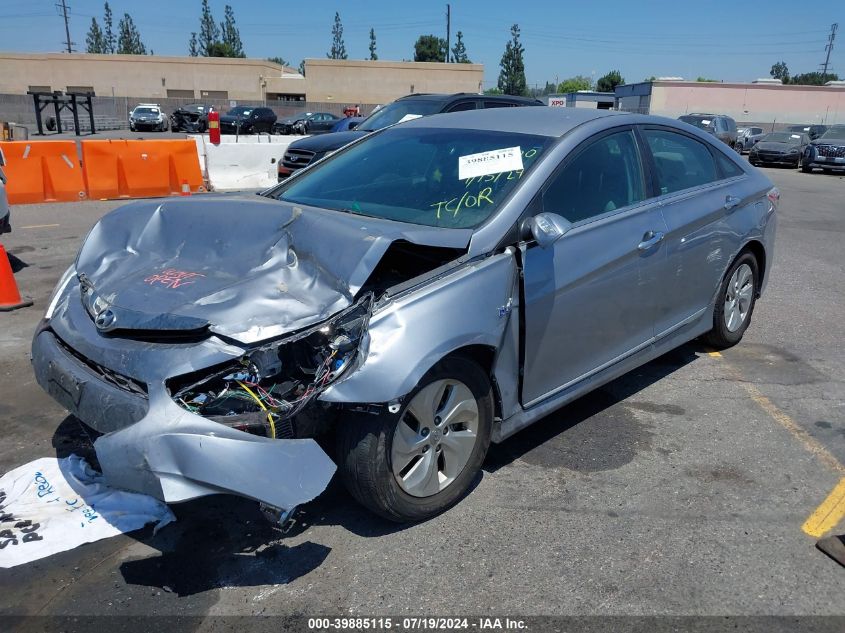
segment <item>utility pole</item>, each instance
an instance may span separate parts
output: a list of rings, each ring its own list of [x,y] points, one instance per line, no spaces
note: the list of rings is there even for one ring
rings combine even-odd
[[[67,53],[73,53],[72,45],[75,43],[71,41],[69,30],[69,16],[68,14],[69,8],[66,3],[66,0],[61,0],[61,5],[57,4],[56,7],[62,10],[65,25],[66,35],[66,41],[62,42],[67,46]]]
[[[828,42],[825,48],[826,52],[826,58],[822,68],[822,81],[825,82],[829,65],[830,56],[833,49],[833,45],[835,38],[836,32],[838,28],[838,23],[831,24],[831,31],[828,38]]]
[[[447,36],[446,40],[447,44],[446,53],[446,62],[450,64],[450,41],[451,19],[450,4],[447,4],[447,10],[446,14],[447,20]]]

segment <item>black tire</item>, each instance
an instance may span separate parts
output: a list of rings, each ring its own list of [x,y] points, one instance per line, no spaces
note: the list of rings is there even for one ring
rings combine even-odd
[[[491,385],[488,376],[474,361],[461,357],[451,357],[443,360],[433,367],[405,399],[399,413],[393,414],[386,411],[379,415],[357,414],[342,417],[338,422],[337,435],[337,452],[339,471],[345,487],[356,500],[373,512],[387,519],[398,522],[416,522],[426,520],[443,512],[462,498],[478,474],[490,444],[494,411]],[[467,463],[451,484],[436,494],[426,497],[415,497],[405,492],[394,477],[390,456],[395,429],[406,412],[407,406],[418,392],[433,382],[445,378],[458,379],[469,388],[476,400],[479,412],[477,440]]]
[[[752,252],[744,251],[736,259],[723,278],[717,297],[713,317],[713,328],[701,338],[704,343],[716,349],[726,349],[736,344],[740,341],[751,322],[756,301],[760,280],[758,263]],[[724,317],[724,307],[729,283],[736,270],[745,263],[751,268],[753,289],[750,305],[744,320],[738,329],[732,332],[727,327]]]
[[[803,164],[801,166],[801,171],[804,173],[811,173],[813,170],[812,166]]]

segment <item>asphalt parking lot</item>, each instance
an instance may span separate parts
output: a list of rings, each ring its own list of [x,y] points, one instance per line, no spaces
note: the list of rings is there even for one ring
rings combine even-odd
[[[149,529],[95,543],[11,570],[0,570],[0,615],[288,615],[734,615],[845,616],[845,570],[818,551],[801,527],[845,475],[845,177],[766,168],[782,195],[775,260],[767,290],[742,343],[718,355],[692,343],[630,373],[492,449],[479,480],[467,498],[445,514],[421,525],[400,526],[379,520],[357,506],[337,484],[304,508],[300,524],[283,538],[265,522],[253,502],[229,497],[207,498],[174,507],[178,520],[155,535]],[[0,316],[0,473],[39,457],[70,454],[82,445],[76,423],[36,385],[28,360],[30,338],[52,289],[92,224],[119,201],[13,207],[13,232],[1,238],[12,258],[20,291],[33,297],[36,306]],[[188,620],[167,625],[169,631],[221,629],[213,621]],[[832,531],[845,533],[845,521]]]

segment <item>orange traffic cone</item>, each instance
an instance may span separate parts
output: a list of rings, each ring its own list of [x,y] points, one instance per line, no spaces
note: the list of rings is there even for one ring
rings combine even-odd
[[[9,311],[28,306],[33,304],[33,300],[23,300],[18,290],[5,248],[0,243],[0,311]]]

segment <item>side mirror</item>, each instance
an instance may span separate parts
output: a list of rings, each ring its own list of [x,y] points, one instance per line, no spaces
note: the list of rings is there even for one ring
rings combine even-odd
[[[356,123],[353,123],[349,125],[348,129],[351,130],[355,130],[358,126],[360,124]]]
[[[557,214],[549,213],[544,212],[530,218],[526,222],[525,227],[530,235],[538,244],[542,248],[547,248],[553,244],[572,228],[572,223]]]

